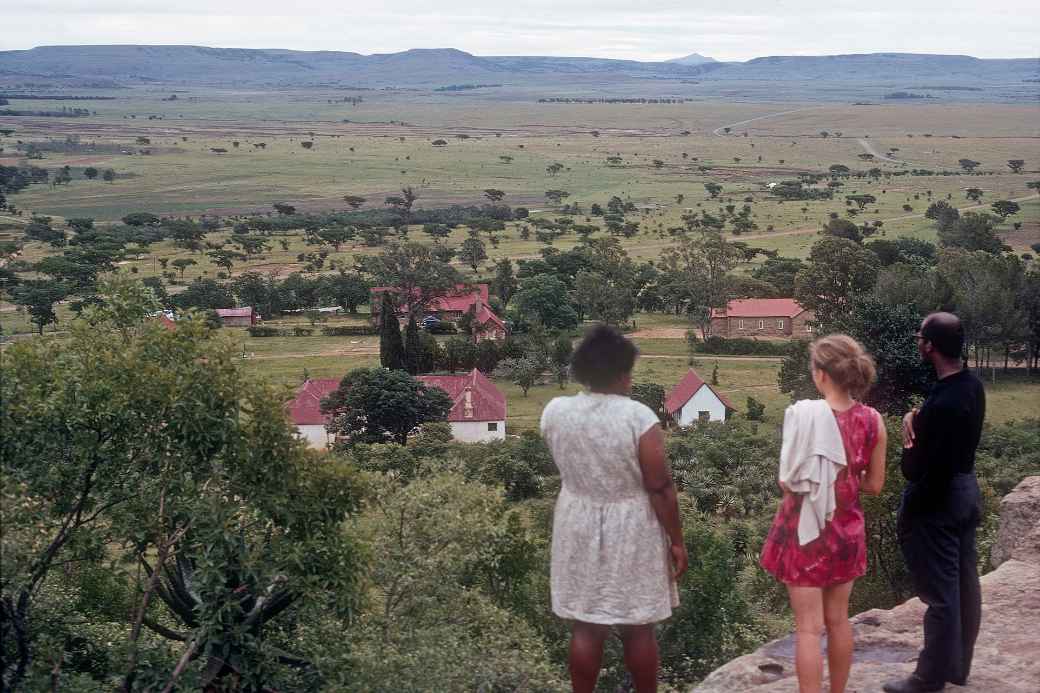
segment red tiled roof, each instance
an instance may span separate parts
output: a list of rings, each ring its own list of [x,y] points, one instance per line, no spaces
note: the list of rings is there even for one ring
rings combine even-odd
[[[168,330],[176,330],[176,323],[172,320],[165,314],[161,314],[158,319],[159,324],[164,328]]]
[[[478,370],[474,369],[469,374],[453,375],[421,375],[416,378],[428,386],[438,387],[447,393],[454,403],[448,415],[448,422],[483,421],[504,421],[506,417],[506,399],[494,384]],[[326,423],[328,419],[320,410],[321,401],[340,386],[340,379],[309,379],[298,389],[295,397],[287,406],[289,417],[295,425],[317,425]],[[469,394],[467,408],[467,390]]]
[[[287,406],[288,413],[293,423],[297,425],[318,425],[327,423],[328,417],[321,412],[320,405],[322,400],[338,388],[340,383],[340,379],[309,379],[297,390],[296,396]]]
[[[505,397],[491,381],[477,369],[473,369],[470,373],[462,375],[421,375],[416,378],[430,386],[438,387],[446,392],[454,403],[448,415],[448,422],[485,421],[505,421],[507,406]]]
[[[792,298],[778,298],[772,299],[750,298],[730,301],[725,309],[712,309],[711,317],[767,318],[772,317],[782,317],[793,318],[803,312],[805,308]]]
[[[254,311],[252,307],[244,307],[242,308],[216,309],[216,312],[219,317],[251,317]]]
[[[502,320],[489,308],[484,304],[482,304],[476,315],[476,323],[479,325],[483,325],[488,322],[492,322],[505,331],[505,326]]]
[[[427,307],[430,312],[466,312],[474,304],[478,297],[483,305],[487,305],[489,298],[489,288],[487,283],[469,286],[462,284],[456,285],[454,292],[447,296],[434,298]],[[395,287],[372,287],[373,306],[378,303],[374,298],[384,292],[396,292]],[[407,306],[401,306],[402,311]]]
[[[673,415],[681,409],[703,386],[707,386],[712,393],[722,402],[727,409],[736,410],[727,398],[706,382],[691,368],[681,381],[676,385],[666,398],[665,405],[666,410],[669,414]]]

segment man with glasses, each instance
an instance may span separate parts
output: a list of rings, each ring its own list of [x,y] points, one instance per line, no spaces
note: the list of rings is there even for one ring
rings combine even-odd
[[[901,547],[917,594],[928,607],[924,617],[924,647],[919,656],[915,672],[908,678],[887,683],[882,688],[888,693],[919,693],[942,690],[947,682],[964,685],[968,677],[981,617],[981,594],[977,569],[976,530],[981,518],[981,500],[975,473],[975,453],[980,437],[985,411],[985,395],[981,381],[966,368],[963,360],[964,332],[959,318],[950,313],[938,312],[926,316],[915,338],[922,359],[934,366],[938,380],[920,409],[909,412],[903,420],[903,445],[902,470],[907,482],[897,520]]]

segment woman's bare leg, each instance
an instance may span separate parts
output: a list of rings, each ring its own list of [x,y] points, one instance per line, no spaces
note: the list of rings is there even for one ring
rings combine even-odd
[[[609,633],[609,626],[573,621],[569,664],[573,693],[594,693],[601,665],[604,643]]]
[[[796,652],[795,661],[800,693],[821,693],[823,666],[821,648],[821,637],[824,627],[822,589],[787,585],[791,605],[795,615],[796,627]]]
[[[621,627],[621,635],[624,651],[624,658],[627,670],[631,673],[637,693],[657,693],[657,676],[659,663],[657,643],[653,624],[650,625],[626,626]]]
[[[844,693],[848,679],[852,661],[854,643],[852,627],[848,617],[848,605],[854,581],[828,587],[823,589],[823,599],[824,621],[828,638],[828,666],[831,693]]]

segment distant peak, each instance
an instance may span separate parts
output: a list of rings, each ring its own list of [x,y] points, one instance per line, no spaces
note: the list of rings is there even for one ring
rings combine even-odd
[[[713,58],[697,53],[692,53],[682,57],[671,59],[665,62],[686,65],[694,65],[718,62]]]

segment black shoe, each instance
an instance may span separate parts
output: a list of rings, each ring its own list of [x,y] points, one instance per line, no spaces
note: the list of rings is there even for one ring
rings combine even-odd
[[[909,678],[887,682],[883,686],[884,693],[929,693],[943,690],[945,686],[945,682],[939,682],[935,683],[926,681],[913,674]]]

